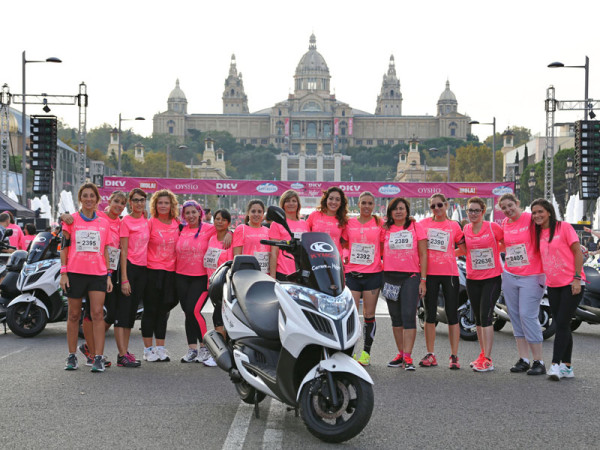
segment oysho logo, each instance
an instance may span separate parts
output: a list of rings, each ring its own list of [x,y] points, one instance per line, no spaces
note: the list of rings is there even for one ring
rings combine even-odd
[[[256,188],[257,191],[263,193],[273,193],[277,191],[278,189],[276,185],[272,183],[265,183],[258,185]]]
[[[378,189],[378,192],[384,195],[387,195],[392,196],[397,194],[401,191],[400,187],[390,184],[382,186]]]
[[[508,186],[500,186],[493,189],[492,192],[495,195],[500,196],[507,193],[513,193],[513,189]]]
[[[304,189],[304,184],[300,183],[292,183],[291,186],[292,189]]]
[[[417,191],[419,193],[434,194],[442,191],[438,188],[432,187],[420,187],[422,188],[418,188]]]
[[[110,180],[106,179],[105,182],[105,187],[125,187],[126,183],[126,181],[120,180]]]
[[[315,252],[324,253],[330,253],[334,251],[333,247],[329,244],[325,242],[317,241],[319,242],[315,242],[310,245],[310,249]]]
[[[198,185],[186,184],[177,184],[176,186],[175,184],[175,189],[180,189],[193,190],[197,190],[199,189]]]
[[[142,189],[147,189],[152,190],[156,189],[157,186],[155,182],[140,182],[140,183],[139,187]]]

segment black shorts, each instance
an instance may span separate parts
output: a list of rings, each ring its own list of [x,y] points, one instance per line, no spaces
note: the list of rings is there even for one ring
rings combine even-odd
[[[106,292],[107,288],[107,275],[90,275],[75,273],[68,273],[69,287],[66,293],[67,297],[76,299],[86,297],[89,291],[93,291]]]
[[[345,274],[345,278],[346,284],[351,291],[360,292],[378,289],[381,288],[383,281],[383,272],[371,273],[349,272]]]

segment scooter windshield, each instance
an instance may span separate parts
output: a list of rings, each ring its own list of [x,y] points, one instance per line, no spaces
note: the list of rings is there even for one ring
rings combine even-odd
[[[308,282],[308,286],[326,294],[335,297],[340,295],[344,288],[343,265],[337,247],[331,238],[327,233],[315,232],[306,232],[302,234],[300,244],[302,249],[300,263],[303,277],[306,277],[305,273],[309,271]]]
[[[57,245],[58,243],[54,238],[53,234],[49,232],[40,232],[31,243],[27,263],[34,263],[48,258],[58,257]]]

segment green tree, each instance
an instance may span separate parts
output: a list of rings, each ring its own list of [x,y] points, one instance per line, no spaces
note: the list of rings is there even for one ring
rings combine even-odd
[[[492,153],[491,148],[484,146],[479,146],[471,144],[466,145],[457,149],[456,157],[451,157],[451,181],[490,182],[492,178]],[[503,157],[501,153],[496,151],[496,179],[501,179]]]

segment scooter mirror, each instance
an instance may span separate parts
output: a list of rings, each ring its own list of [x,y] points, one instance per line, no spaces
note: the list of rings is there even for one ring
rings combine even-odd
[[[290,238],[294,236],[289,227],[287,223],[285,211],[281,208],[273,205],[268,207],[266,217],[267,220],[277,223],[283,226],[286,231],[290,234]]]

